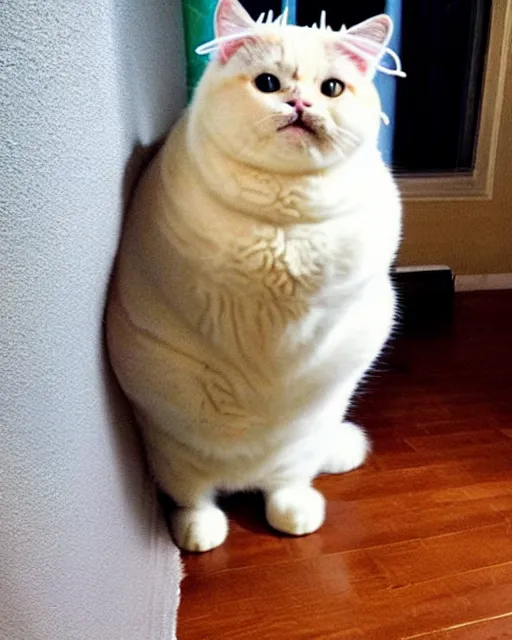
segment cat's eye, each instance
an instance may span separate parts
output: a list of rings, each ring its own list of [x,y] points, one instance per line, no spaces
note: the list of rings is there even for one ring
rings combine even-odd
[[[281,84],[279,78],[272,74],[266,73],[262,73],[255,78],[254,83],[258,90],[264,93],[271,93],[279,91],[281,88]]]
[[[341,81],[335,78],[331,78],[324,81],[321,86],[321,93],[328,97],[333,98],[340,96],[343,92],[345,88],[345,84]]]

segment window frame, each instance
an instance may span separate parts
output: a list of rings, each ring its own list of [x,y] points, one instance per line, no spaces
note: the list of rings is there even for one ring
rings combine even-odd
[[[491,20],[489,42],[485,65],[481,111],[478,125],[475,162],[473,172],[432,174],[422,176],[417,174],[401,174],[396,177],[404,201],[416,201],[435,200],[442,201],[458,199],[491,200],[494,192],[494,178],[506,79],[508,54],[512,39],[512,4],[506,0],[494,0],[491,12]]]

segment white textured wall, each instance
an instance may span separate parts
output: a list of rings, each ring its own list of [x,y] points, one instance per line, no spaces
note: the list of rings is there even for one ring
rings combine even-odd
[[[164,132],[184,101],[184,67],[179,0],[0,0],[0,573],[0,640],[168,640],[173,637],[179,556],[166,535],[145,473],[131,423],[106,374],[102,351],[102,317],[105,292],[120,229],[123,201],[123,175],[134,144],[148,144]]]

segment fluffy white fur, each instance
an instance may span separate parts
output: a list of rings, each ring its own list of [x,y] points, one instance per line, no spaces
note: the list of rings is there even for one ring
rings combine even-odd
[[[322,525],[325,511],[324,498],[310,485],[316,474],[346,472],[362,464],[370,446],[362,429],[342,420],[357,385],[378,354],[391,331],[395,299],[388,274],[400,237],[400,205],[396,188],[376,148],[380,114],[380,102],[371,81],[337,48],[336,33],[267,25],[239,46],[227,48],[209,65],[191,105],[144,176],[137,191],[124,231],[108,309],[108,342],[113,367],[136,412],[156,479],[178,505],[172,528],[177,543],[186,550],[204,551],[222,544],[228,532],[226,516],[214,505],[217,491],[259,488],[265,493],[267,520],[275,528],[295,536],[310,533]],[[281,127],[294,118],[294,108],[286,103],[297,98],[311,102],[303,117],[316,133]],[[252,81],[263,71],[277,75],[283,84],[280,93],[260,93]],[[328,98],[319,91],[320,82],[335,76],[347,85],[340,98]],[[221,0],[222,18],[250,19],[234,0]]]

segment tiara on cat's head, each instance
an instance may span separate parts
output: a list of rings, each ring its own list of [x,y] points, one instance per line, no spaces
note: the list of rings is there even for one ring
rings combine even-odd
[[[390,26],[385,40],[376,47],[376,41],[364,35],[365,27],[377,18],[372,18],[348,29],[343,25],[339,31],[339,39],[348,53],[367,61],[374,72],[380,72],[392,76],[405,77],[399,56],[387,46],[392,34],[392,22],[390,16],[385,16],[389,22]],[[203,44],[196,48],[196,54],[201,55],[212,54],[218,50],[221,45],[257,35],[264,27],[284,27],[288,25],[288,8],[285,8],[284,12],[275,19],[272,9],[267,13],[262,13],[250,28],[243,29],[235,33],[217,37],[210,41]],[[332,28],[327,24],[326,11],[322,10],[319,23],[305,28],[329,32],[333,32]],[[380,62],[386,55],[390,56],[395,64],[395,68],[384,66]]]

